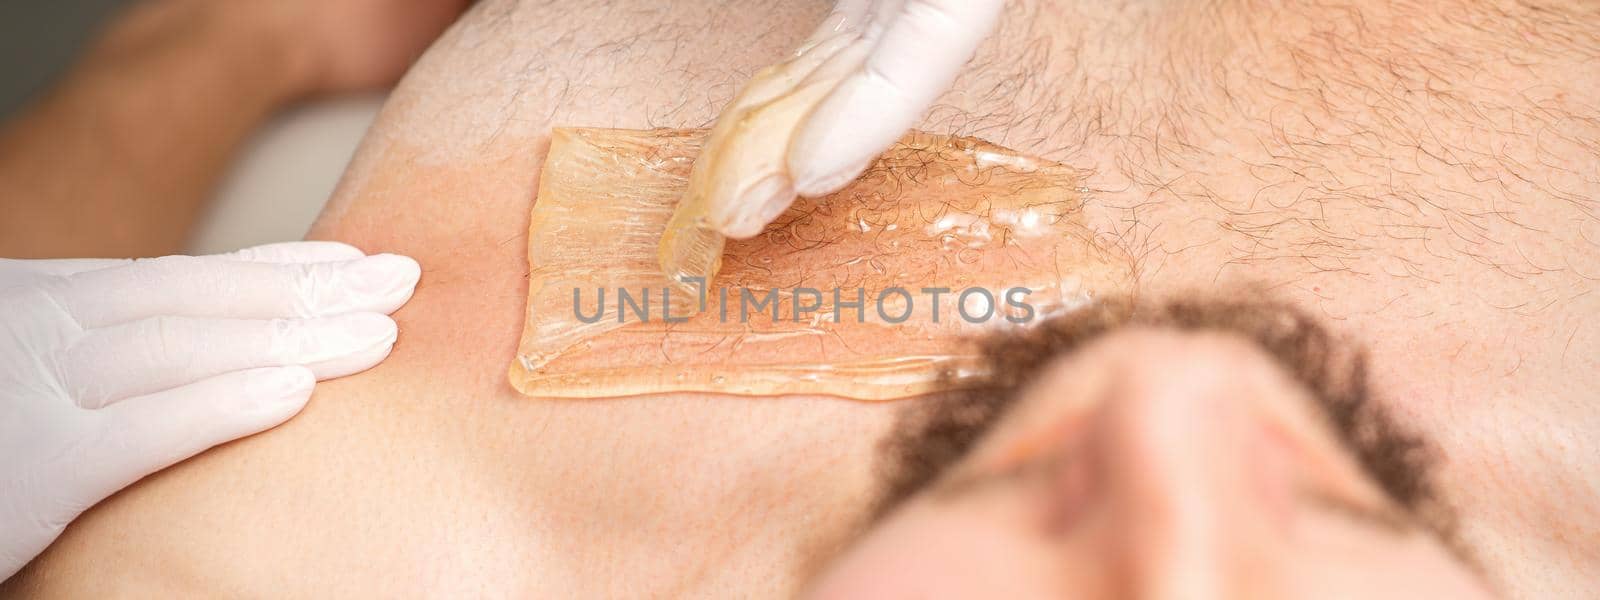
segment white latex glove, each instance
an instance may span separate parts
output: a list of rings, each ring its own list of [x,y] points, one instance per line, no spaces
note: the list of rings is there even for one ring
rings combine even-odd
[[[0,260],[0,579],[8,578],[46,547],[81,512],[130,483],[220,443],[268,429],[295,415],[308,400],[315,381],[363,371],[385,358],[397,337],[396,325],[387,315],[408,301],[421,272],[415,260],[395,255],[366,256],[351,246],[326,241],[266,245],[214,257],[173,256],[138,260]]]
[[[755,235],[792,203],[797,194],[809,197],[825,195],[842,189],[921,119],[935,100],[948,88],[999,19],[1004,0],[839,0],[834,10],[790,62],[793,67],[776,86],[794,89],[842,77],[798,123],[788,140],[781,134],[770,134],[787,143],[783,175],[775,177],[765,172],[741,174],[738,178],[743,188],[735,200],[712,199],[709,220],[722,235],[742,239]],[[755,105],[783,93],[769,88],[741,98]],[[740,110],[725,111],[723,118],[744,118]],[[809,52],[826,54],[813,59],[803,55]]]

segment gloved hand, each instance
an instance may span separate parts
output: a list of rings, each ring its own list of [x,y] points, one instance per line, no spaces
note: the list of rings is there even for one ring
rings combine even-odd
[[[922,118],[934,101],[948,88],[999,19],[1004,0],[839,0],[835,9],[790,62],[781,82],[759,82],[760,89],[748,90],[722,118],[746,119],[744,108],[784,94],[783,85],[792,90],[843,75],[829,93],[799,122],[786,142],[786,174],[775,178],[767,173],[742,173],[737,180],[754,182],[732,199],[713,198],[708,210],[709,222],[724,236],[741,238],[753,236],[791,204],[797,195],[815,197],[841,190]],[[804,56],[807,52],[826,54],[815,58]]]
[[[387,315],[409,300],[421,271],[414,260],[396,255],[367,255],[348,245],[329,242],[300,242],[262,246],[224,255],[200,257],[176,256],[138,260],[0,260],[0,579],[8,578],[47,546],[82,511],[134,481],[220,443],[268,429],[295,415],[308,400],[315,381],[364,371],[386,357],[397,336],[396,325]]]

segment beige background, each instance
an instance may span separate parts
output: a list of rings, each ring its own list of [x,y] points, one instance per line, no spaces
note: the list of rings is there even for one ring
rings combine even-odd
[[[292,109],[272,120],[248,142],[218,189],[216,198],[192,239],[188,250],[193,253],[213,253],[261,243],[300,239],[322,207],[382,101],[381,95],[321,102]],[[25,106],[28,100],[50,84],[72,62],[80,46],[128,0],[67,0],[33,1],[0,1],[0,119]]]
[[[187,249],[191,253],[215,253],[257,244],[300,239],[320,211],[381,104],[381,95],[318,103],[295,109],[279,116],[255,134],[224,179],[210,208],[201,219]]]

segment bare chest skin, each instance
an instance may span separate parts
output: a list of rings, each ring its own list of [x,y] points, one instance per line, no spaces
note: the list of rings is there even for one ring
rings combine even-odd
[[[531,401],[510,390],[503,373],[518,340],[526,291],[526,220],[551,126],[704,126],[751,72],[785,55],[826,12],[822,2],[730,9],[711,2],[615,2],[573,7],[484,2],[433,47],[397,90],[311,236],[416,256],[426,271],[413,302],[395,316],[403,331],[392,358],[367,374],[321,385],[308,411],[280,429],[225,447],[143,482],[86,515],[27,575],[41,595],[153,589],[266,591],[269,595],[782,595],[792,592],[797,572],[851,531],[873,493],[873,447],[893,421],[895,407],[806,398],[746,400],[685,395],[576,403]],[[1093,227],[1139,257],[1141,294],[1157,296],[1254,284],[1313,308],[1369,349],[1378,394],[1433,438],[1447,458],[1443,486],[1460,511],[1462,536],[1506,592],[1527,598],[1572,595],[1600,584],[1596,448],[1600,297],[1600,221],[1596,221],[1600,88],[1594,69],[1598,15],[1462,8],[1447,18],[1324,6],[1291,9],[1037,6],[1018,2],[970,68],[920,128],[982,138],[1089,169]]]

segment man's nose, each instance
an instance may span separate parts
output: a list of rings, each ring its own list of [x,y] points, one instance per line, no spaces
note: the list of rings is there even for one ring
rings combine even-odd
[[[1126,598],[1238,598],[1268,596],[1274,554],[1273,537],[1292,497],[1292,461],[1275,442],[1255,405],[1273,391],[1260,375],[1259,357],[1202,339],[1143,352],[1123,363],[1084,429],[1083,449],[1093,484],[1084,488],[1105,511],[1103,538],[1110,568]]]

